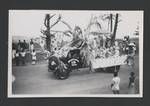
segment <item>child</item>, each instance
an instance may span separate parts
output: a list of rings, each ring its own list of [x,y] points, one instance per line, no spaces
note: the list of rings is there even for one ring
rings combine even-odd
[[[130,73],[129,81],[129,85],[128,86],[129,90],[129,94],[134,94],[135,92],[134,84],[135,86],[134,81],[135,83],[135,73],[133,72]]]
[[[129,83],[128,88],[135,86],[134,85],[135,78],[135,74],[136,73],[132,72],[131,71],[129,79]]]
[[[111,87],[114,94],[119,94],[120,86],[119,88],[120,81],[120,77],[118,77],[118,73],[114,73],[114,76],[111,83]]]
[[[36,53],[34,49],[32,53],[31,52],[32,58],[32,65],[36,64]]]

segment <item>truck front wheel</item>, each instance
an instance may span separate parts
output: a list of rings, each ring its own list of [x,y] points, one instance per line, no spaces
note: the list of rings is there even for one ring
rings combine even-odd
[[[57,79],[59,79],[63,80],[68,78],[70,73],[70,71],[68,67],[67,68],[65,64],[61,62],[61,63],[58,69],[56,70],[55,70],[54,74]]]

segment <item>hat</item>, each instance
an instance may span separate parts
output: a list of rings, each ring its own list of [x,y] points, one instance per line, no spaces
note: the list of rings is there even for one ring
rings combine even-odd
[[[135,44],[134,43],[130,43],[129,46],[135,46]]]

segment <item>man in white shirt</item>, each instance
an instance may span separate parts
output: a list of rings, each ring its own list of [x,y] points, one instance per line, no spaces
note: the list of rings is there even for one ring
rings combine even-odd
[[[120,82],[120,78],[118,77],[118,73],[114,73],[114,76],[111,83],[111,87],[114,94],[119,94],[120,87],[119,86]]]
[[[31,39],[30,44],[30,51],[32,52],[34,48],[34,44],[33,39]]]

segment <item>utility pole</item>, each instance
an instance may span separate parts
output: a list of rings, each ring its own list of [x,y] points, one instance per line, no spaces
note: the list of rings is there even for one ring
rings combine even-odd
[[[46,36],[46,47],[49,52],[51,52],[51,40],[50,27],[50,14],[46,14],[44,22],[44,24],[46,28],[45,34]]]
[[[115,19],[114,32],[113,31],[112,42],[111,40],[112,44],[113,44],[115,40],[116,36],[116,34],[118,23],[118,18],[119,14],[117,12]]]
[[[110,14],[110,32],[112,32],[112,14]]]

